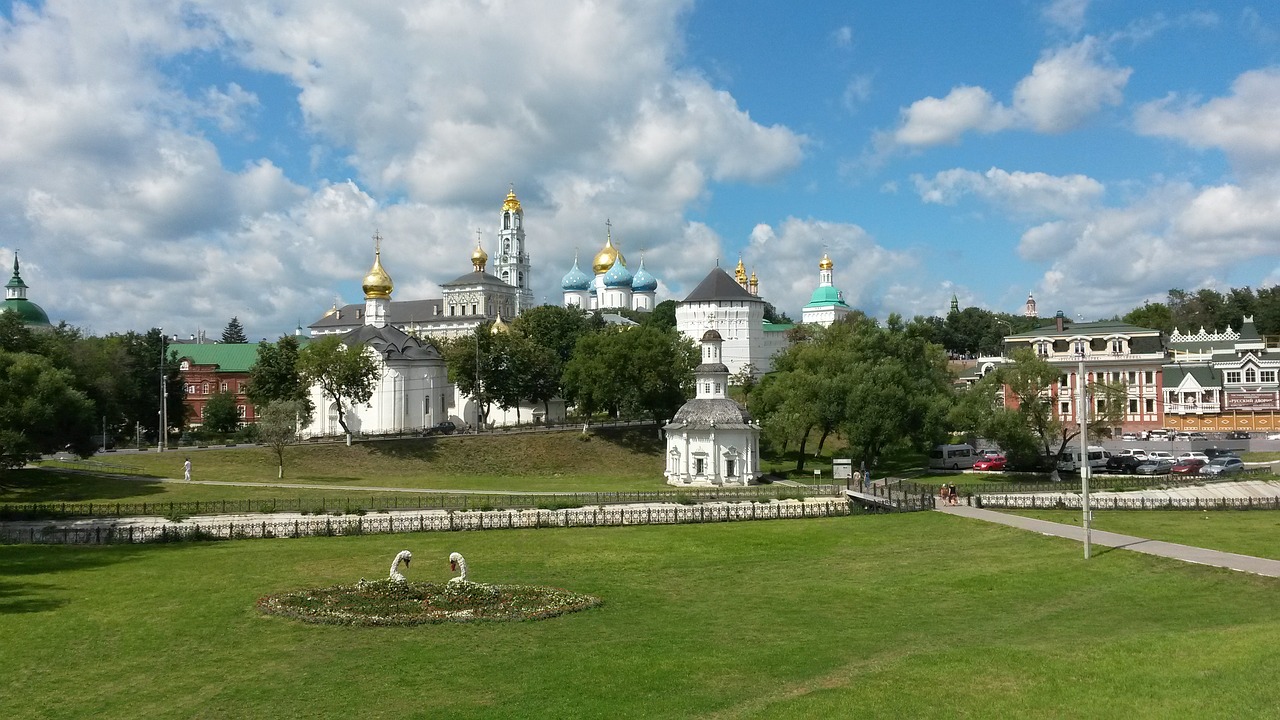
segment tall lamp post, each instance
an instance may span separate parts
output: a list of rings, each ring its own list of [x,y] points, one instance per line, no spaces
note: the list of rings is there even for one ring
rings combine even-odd
[[[166,415],[167,403],[167,384],[165,374],[165,337],[163,328],[158,328],[159,332],[160,358],[160,394],[161,402],[159,414],[160,423],[157,450],[162,453],[165,448],[167,419]]]
[[[1088,454],[1088,429],[1087,425],[1089,408],[1085,380],[1085,356],[1083,352],[1078,356],[1078,369],[1077,373],[1079,394],[1078,409],[1081,465],[1080,469],[1082,486],[1082,505],[1084,536],[1084,556],[1087,561],[1091,555],[1091,516],[1089,487],[1091,471]]]

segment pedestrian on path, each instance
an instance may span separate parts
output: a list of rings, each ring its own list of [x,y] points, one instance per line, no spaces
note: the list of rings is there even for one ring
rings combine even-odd
[[[192,465],[190,460],[188,456],[185,461],[183,466],[184,472],[184,481],[191,481],[191,469]]]

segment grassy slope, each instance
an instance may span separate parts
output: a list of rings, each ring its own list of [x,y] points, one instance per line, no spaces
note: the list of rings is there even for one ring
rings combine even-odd
[[[664,488],[662,453],[664,446],[652,429],[603,429],[584,440],[576,433],[410,439],[358,443],[350,447],[341,444],[301,445],[288,448],[284,480],[278,480],[275,456],[268,448],[245,448],[111,456],[110,462],[140,468],[144,474],[164,478],[181,478],[183,458],[192,457],[194,480],[449,489],[556,491],[595,491]],[[62,490],[62,494],[78,494],[82,500],[202,500],[215,498],[320,496],[325,491],[281,490],[243,491],[237,488],[201,488],[98,479],[83,490]],[[8,491],[0,487],[0,501],[31,501],[50,489],[7,479]]]
[[[1094,511],[1093,525],[1095,529],[1261,557],[1280,560],[1280,511],[1221,511],[1205,512],[1183,511]],[[1081,524],[1081,513],[1077,511],[1027,511],[1011,511],[1029,517],[1075,525]]]
[[[1278,581],[1118,551],[1081,561],[1078,544],[935,513],[693,526],[523,531],[233,542],[143,547],[0,547],[0,717],[492,717],[1008,717],[1263,718],[1280,706],[1280,686],[1268,681],[1280,661]],[[448,551],[463,551],[477,580],[549,584],[602,596],[605,607],[550,621],[501,625],[444,625],[405,629],[314,627],[257,615],[251,604],[262,594],[383,575],[393,553],[413,549],[412,578],[444,580]]]

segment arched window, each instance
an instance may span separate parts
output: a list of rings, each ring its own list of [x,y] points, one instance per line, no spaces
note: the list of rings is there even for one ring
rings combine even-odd
[[[524,277],[523,272],[520,272],[518,276],[519,277],[518,286],[521,288],[525,287],[524,286]]]
[[[341,428],[339,421],[339,407],[336,403],[332,403],[329,407],[327,415],[327,419],[326,434],[337,435]]]
[[[1257,383],[1257,369],[1250,367],[1245,370],[1244,375],[1246,383]]]
[[[511,214],[508,212],[504,213],[503,220],[503,225],[504,229],[510,229],[511,225]]]

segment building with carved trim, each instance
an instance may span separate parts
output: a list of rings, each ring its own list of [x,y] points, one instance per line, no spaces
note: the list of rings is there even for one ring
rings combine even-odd
[[[1280,430],[1280,342],[1266,340],[1258,333],[1252,316],[1245,316],[1238,332],[1229,328],[1208,333],[1203,327],[1196,333],[1183,333],[1175,329],[1169,339],[1170,359],[1164,366],[1163,398],[1166,425],[1179,430],[1211,432],[1242,431],[1259,432]]]

